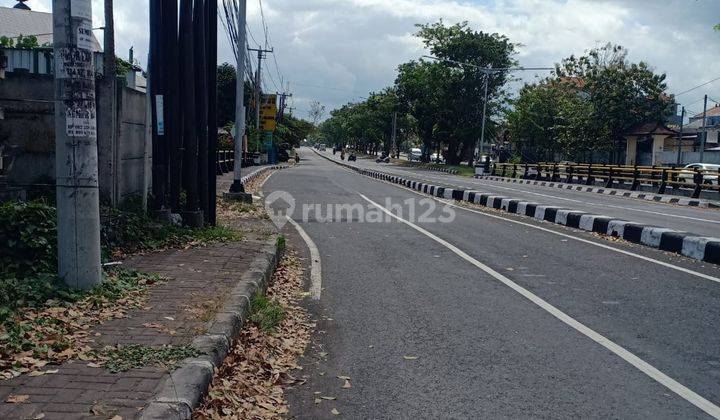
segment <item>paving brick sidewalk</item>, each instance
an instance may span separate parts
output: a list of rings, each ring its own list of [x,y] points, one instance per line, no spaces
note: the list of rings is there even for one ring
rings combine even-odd
[[[275,231],[270,221],[257,219],[232,220],[231,225],[242,230],[246,236],[243,241],[182,250],[170,250],[133,257],[124,262],[125,266],[167,277],[169,281],[150,287],[145,308],[129,310],[126,318],[111,320],[92,329],[91,335],[96,334],[94,347],[121,344],[139,344],[153,346],[190,344],[193,338],[204,333],[212,324],[213,315],[221,306],[230,290],[237,285],[250,262],[261,253],[262,246]],[[66,419],[87,418],[110,419],[117,415],[125,419],[136,418],[169,376],[168,371],[161,368],[149,367],[113,374],[101,368],[88,367],[87,362],[72,361],[55,367],[60,371],[56,374],[34,377],[24,376],[0,382],[0,419]],[[20,404],[4,403],[8,395],[29,395],[28,401]],[[218,183],[222,186],[230,183],[225,178]],[[142,324],[158,324],[150,329]]]

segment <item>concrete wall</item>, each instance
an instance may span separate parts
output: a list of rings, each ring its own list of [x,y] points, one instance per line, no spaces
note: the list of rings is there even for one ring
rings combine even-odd
[[[54,95],[54,82],[52,76],[47,75],[7,73],[5,79],[0,81],[0,107],[4,108],[4,119],[0,121],[0,146],[5,146],[3,154],[12,156],[8,160],[13,162],[7,173],[7,182],[10,187],[16,186],[29,187],[39,184],[54,183],[55,174]],[[113,185],[120,203],[125,198],[143,192],[143,188],[146,142],[145,129],[146,109],[145,94],[125,87],[118,87],[118,95],[116,139],[114,147],[117,152],[113,179],[109,182],[101,182],[101,185]],[[98,108],[98,115],[103,111]]]
[[[4,110],[4,119],[0,121],[0,145],[4,145],[11,162],[8,173],[8,184],[22,184],[45,183],[55,178],[55,168],[54,151],[55,147],[54,124],[54,92],[53,77],[46,75],[20,74],[6,73],[6,79],[0,81],[0,105]]]
[[[681,164],[685,165],[693,163],[701,163],[720,164],[720,151],[705,151],[702,162],[700,160],[700,152],[687,152],[683,151],[681,155]],[[677,161],[677,151],[667,151],[662,153],[662,159],[665,165],[675,164]]]
[[[146,108],[146,95],[135,90],[125,87],[120,87],[118,97],[118,122],[119,126],[117,147],[119,162],[119,168],[117,189],[120,202],[130,196],[142,194],[144,185],[146,138],[145,130]]]

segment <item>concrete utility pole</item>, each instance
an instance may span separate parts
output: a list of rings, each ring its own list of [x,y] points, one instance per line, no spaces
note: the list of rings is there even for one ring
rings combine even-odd
[[[53,0],[54,61],[55,65],[55,105],[56,169],[58,233],[58,274],[70,287],[86,290],[101,281],[98,164],[95,92],[95,77],[93,61],[91,0]]]
[[[100,194],[109,199],[112,205],[117,205],[119,200],[117,185],[118,180],[117,173],[117,160],[118,162],[116,139],[117,122],[116,117],[117,96],[116,73],[116,62],[114,26],[113,0],[104,0],[105,23],[103,45],[104,52],[103,59],[103,76],[100,82],[97,104],[98,110],[98,149]]]
[[[392,141],[392,145],[391,156],[394,151],[395,154],[395,158],[399,158],[399,152],[397,149],[396,133],[397,121],[397,112],[393,112],[392,125],[392,133],[391,137]]]
[[[251,48],[248,48],[249,51],[256,51],[258,55],[258,64],[257,71],[255,77],[255,126],[259,137],[260,135],[260,104],[261,82],[261,78],[262,60],[266,57],[265,53],[273,53],[273,49],[266,50],[262,48],[255,49]]]
[[[683,105],[681,112],[681,117],[679,135],[678,143],[677,160],[677,165],[680,165],[682,160],[681,155],[682,157],[682,146],[683,134],[684,120],[685,112],[685,108]]]
[[[246,193],[242,181],[242,167],[244,136],[246,129],[246,113],[244,103],[244,89],[246,53],[246,0],[238,0],[237,23],[237,45],[236,51],[237,57],[236,93],[234,154],[234,181],[229,190],[228,197],[248,202],[252,201],[252,196]]]
[[[706,95],[704,96],[703,119],[703,125],[701,141],[700,154],[700,163],[704,163],[704,155],[707,133],[707,121],[706,117],[707,107],[707,102],[708,96]]]

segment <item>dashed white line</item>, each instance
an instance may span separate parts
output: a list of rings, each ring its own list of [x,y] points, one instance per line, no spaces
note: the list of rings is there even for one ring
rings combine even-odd
[[[450,243],[419,226],[400,217],[363,195],[358,193],[363,199],[391,217],[407,225],[447,248],[463,259],[512,289],[545,311],[549,313],[564,323],[613,353],[648,376],[679,396],[715,418],[720,418],[720,407],[711,402],[675,380],[627,350],[563,312],[546,301],[493,269],[474,258]]]

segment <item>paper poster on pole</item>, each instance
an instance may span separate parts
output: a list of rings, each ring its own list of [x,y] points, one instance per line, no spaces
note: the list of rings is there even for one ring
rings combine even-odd
[[[164,118],[164,99],[163,95],[156,95],[156,105],[157,135],[161,136],[165,135]]]
[[[71,0],[71,16],[77,18],[81,18],[89,20],[92,20],[92,5],[91,0]]]
[[[77,48],[85,50],[93,51],[95,46],[94,44],[91,21],[83,20],[81,24],[78,26],[77,41]]]

